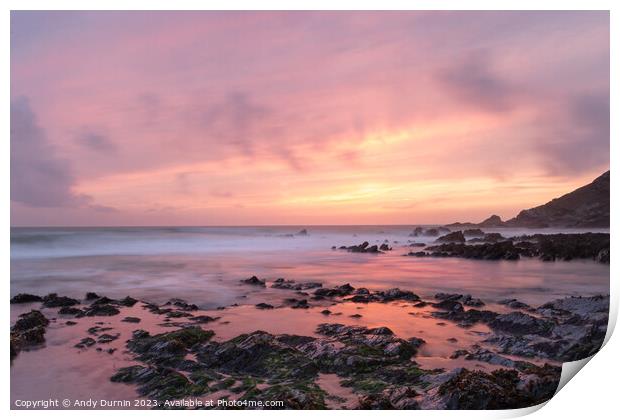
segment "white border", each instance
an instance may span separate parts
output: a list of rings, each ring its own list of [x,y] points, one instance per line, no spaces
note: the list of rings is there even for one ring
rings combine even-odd
[[[611,115],[619,115],[615,112],[618,95],[617,84],[613,76],[619,74],[618,54],[614,54],[614,48],[618,46],[618,7],[614,7],[618,2],[600,0],[580,1],[570,0],[472,1],[446,0],[442,1],[422,0],[342,1],[330,0],[298,1],[294,3],[274,0],[252,1],[221,1],[177,0],[173,2],[162,0],[152,0],[148,2],[112,0],[105,1],[93,0],[86,2],[75,0],[57,0],[53,2],[41,0],[18,1],[8,0],[3,3],[4,12],[1,17],[3,64],[1,68],[4,92],[10,92],[10,64],[9,10],[45,10],[49,9],[68,10],[102,10],[106,9],[129,10],[198,10],[202,9],[223,10],[267,9],[305,10],[312,9],[332,10],[353,9],[382,10],[394,9],[429,10],[590,10],[611,10]],[[532,418],[562,417],[570,419],[597,418],[609,418],[611,413],[616,411],[617,381],[619,369],[620,341],[608,334],[606,347],[596,355],[576,380],[572,381],[541,410],[541,406],[528,409],[497,412],[459,411],[380,412],[383,417],[407,416],[412,415],[421,418],[448,418],[471,419],[516,417],[536,411]],[[3,302],[7,302],[4,312],[4,326],[9,326],[10,231],[9,112],[9,101],[6,97],[1,104],[1,117],[3,138],[1,155],[3,180],[0,185],[5,204],[1,209],[4,222],[1,226],[3,240],[0,245],[2,253]],[[82,418],[86,413],[79,411],[10,411],[9,416],[13,418],[34,418],[43,415],[50,419],[71,418]],[[205,415],[215,418],[267,416],[271,419],[289,417],[291,412],[210,412]],[[610,315],[610,333],[615,325],[618,312],[618,292],[616,263],[611,261],[611,283],[612,305]],[[5,361],[1,385],[4,397],[1,404],[9,411],[9,386],[10,378],[9,363]],[[317,415],[342,418],[368,418],[375,415],[368,412],[337,411],[333,412],[323,412]],[[171,413],[159,411],[141,411],[130,414],[136,418],[158,418],[169,417]],[[293,414],[298,418],[316,419],[317,414],[309,411],[297,411]],[[91,418],[108,418],[113,412],[91,411],[87,415]],[[611,166],[615,168],[618,151],[615,142],[611,141]],[[611,139],[618,139],[618,124],[611,118]],[[612,234],[612,260],[616,260],[618,238]],[[612,181],[612,209],[617,209],[617,194]],[[173,416],[202,416],[206,413],[195,412],[186,415],[176,411]],[[617,219],[612,213],[611,231],[616,232]],[[8,346],[4,346],[1,357],[5,360],[9,359]],[[616,174],[612,170],[612,180]]]

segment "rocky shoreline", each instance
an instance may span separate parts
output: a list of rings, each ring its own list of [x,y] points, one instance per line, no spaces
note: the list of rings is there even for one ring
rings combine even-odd
[[[453,231],[435,238],[434,244],[411,241],[402,248],[418,248],[418,250],[406,252],[405,256],[422,257],[453,257],[483,260],[518,260],[522,258],[537,258],[543,261],[568,261],[576,259],[588,259],[606,264],[610,263],[610,233],[547,234],[522,235],[506,238],[497,232],[487,233],[477,228]],[[358,245],[334,247],[331,250],[345,250],[349,252],[380,254],[394,249],[385,242],[379,245],[371,245],[366,241]],[[416,228],[411,236],[417,237],[418,233],[426,235],[432,230],[436,237],[439,233],[438,229],[428,229]]]
[[[58,324],[77,333],[87,326],[84,336],[71,344],[79,353],[94,351],[110,354],[122,353],[134,363],[116,369],[109,381],[132,385],[142,397],[160,401],[185,399],[212,395],[238,400],[279,400],[289,409],[356,408],[363,409],[496,409],[526,407],[546,401],[554,394],[560,375],[560,363],[589,357],[601,347],[606,331],[610,296],[568,297],[551,301],[537,307],[512,299],[496,302],[486,302],[466,294],[437,293],[433,298],[422,298],[413,291],[399,289],[371,290],[346,284],[334,287],[283,279],[267,280],[254,277],[240,281],[240,288],[269,288],[299,296],[264,303],[267,307],[254,309],[262,313],[294,310],[298,317],[321,316],[325,321],[317,323],[313,333],[306,335],[284,334],[252,329],[228,339],[219,339],[215,326],[228,322],[228,312],[237,308],[220,308],[217,315],[181,299],[171,299],[162,305],[131,298],[113,299],[90,292],[83,300],[54,294],[44,296],[18,294],[11,299],[12,306],[29,305],[30,311],[20,315],[11,329],[11,359],[19,358],[22,351],[40,351],[45,345],[46,328]],[[400,336],[388,325],[365,326],[357,324],[353,315],[346,319],[338,312],[344,305],[361,305],[358,310],[374,305],[409,312],[435,322],[438,328],[446,324],[480,337],[474,344],[459,346],[457,339],[451,338],[456,349],[449,358],[455,368],[429,368],[420,363],[428,338],[422,330],[417,336]],[[154,317],[165,331],[153,332],[142,328],[140,313]],[[129,328],[130,336],[124,343],[119,338],[121,328]],[[333,388],[324,386],[325,378],[332,378]],[[45,316],[42,312],[57,311],[57,317]],[[483,326],[488,332],[478,332]]]

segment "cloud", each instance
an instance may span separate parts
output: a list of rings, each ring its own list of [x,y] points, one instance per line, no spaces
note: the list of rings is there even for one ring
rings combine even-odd
[[[539,139],[538,146],[549,173],[555,175],[583,173],[599,167],[604,169],[609,166],[610,146],[610,101],[609,92],[601,94],[591,94],[577,95],[564,100],[557,108],[551,118],[544,119],[539,122],[543,136]]]
[[[494,70],[491,58],[487,51],[477,51],[469,53],[449,67],[439,71],[436,77],[440,84],[465,104],[476,106],[483,110],[491,112],[502,112],[510,110],[514,104],[515,89],[509,82],[505,80]]]
[[[10,138],[11,148],[11,200],[35,207],[55,207],[72,206],[84,201],[84,197],[76,195],[70,190],[75,180],[68,168],[68,163],[57,157],[55,149],[49,142],[44,131],[38,124],[27,98],[20,97],[11,101],[11,134]]]
[[[40,126],[27,98],[23,97],[17,97],[11,101],[11,113],[10,117],[11,127],[10,141],[11,149],[11,200],[32,207],[88,207],[97,211],[112,211],[111,207],[92,204],[92,197],[82,194],[76,194],[72,190],[76,180],[70,169],[69,162],[59,157],[53,145],[49,142],[45,130]]]
[[[85,127],[81,131],[76,138],[76,142],[81,146],[96,152],[106,152],[108,153],[116,151],[116,145],[108,139],[108,137],[94,129]]]
[[[266,107],[258,104],[251,99],[250,95],[244,92],[230,92],[221,102],[211,105],[202,116],[202,122],[209,134],[220,142],[225,142],[239,148],[244,153],[251,156],[255,153],[256,143],[262,134],[259,130],[261,120],[265,118],[271,111]]]

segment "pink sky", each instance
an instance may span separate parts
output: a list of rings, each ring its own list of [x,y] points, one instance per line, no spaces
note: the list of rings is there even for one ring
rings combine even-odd
[[[607,12],[320,12],[305,13],[256,12],[12,12],[11,17],[11,214],[13,225],[237,225],[276,224],[402,224],[477,221],[495,213],[505,218],[583,185],[609,168],[609,17]]]

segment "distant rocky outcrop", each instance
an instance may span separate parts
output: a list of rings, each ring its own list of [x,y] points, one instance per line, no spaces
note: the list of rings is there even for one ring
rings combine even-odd
[[[522,211],[515,217],[503,222],[499,216],[494,215],[479,223],[454,223],[446,226],[452,228],[505,227],[544,228],[548,227],[569,228],[608,228],[610,224],[610,171],[607,171],[590,183],[558,198],[552,200],[543,205]]]

